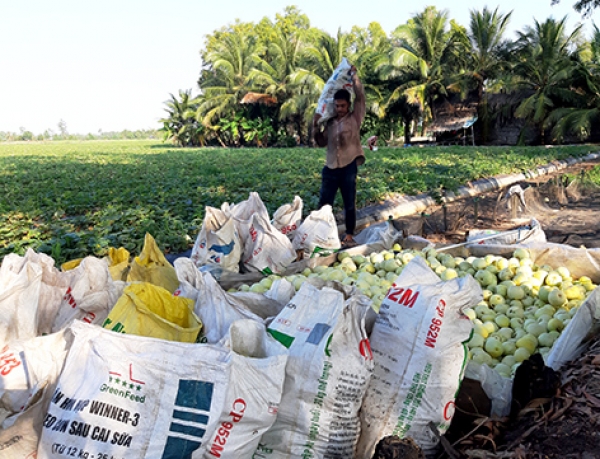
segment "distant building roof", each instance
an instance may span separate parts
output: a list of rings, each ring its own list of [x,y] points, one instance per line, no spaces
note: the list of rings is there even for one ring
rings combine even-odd
[[[277,99],[269,94],[257,93],[253,92],[249,92],[242,98],[241,103],[244,104],[254,104],[258,103],[268,105],[273,105],[277,103]]]
[[[435,103],[433,107],[434,119],[432,123],[426,129],[428,132],[435,133],[454,131],[470,127],[477,121],[478,117],[477,113],[478,103],[477,96],[471,93],[465,100],[461,100],[459,95],[456,94]]]

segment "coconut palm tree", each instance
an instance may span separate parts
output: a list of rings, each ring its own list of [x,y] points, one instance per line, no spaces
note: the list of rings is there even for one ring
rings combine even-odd
[[[570,106],[577,101],[578,97],[571,84],[574,68],[574,53],[573,46],[582,26],[577,26],[571,34],[567,34],[565,30],[566,17],[561,20],[550,18],[541,23],[536,20],[533,27],[526,27],[524,31],[519,33],[519,38],[516,45],[516,52],[518,61],[512,70],[515,76],[513,87],[528,90],[533,93],[521,102],[515,112],[516,116],[527,120],[536,127],[541,143],[545,143],[545,136],[546,120],[551,111],[565,105]]]
[[[302,107],[307,104],[306,95],[306,83],[296,75],[302,62],[307,42],[314,33],[314,29],[310,29],[308,19],[293,7],[287,7],[285,16],[278,16],[278,20],[274,23],[266,19],[261,22],[258,33],[263,44],[262,52],[255,61],[255,66],[250,73],[248,82],[254,91],[270,96],[276,101],[275,116],[279,121],[287,122],[294,126],[301,138],[306,130]]]
[[[371,22],[367,28],[353,27],[350,36],[350,47],[348,55],[349,60],[359,69],[360,77],[365,89],[367,112],[377,116],[385,124],[392,121],[386,118],[391,112],[384,110],[384,105],[390,92],[380,77],[377,69],[387,63],[392,49],[391,41],[379,23]]]
[[[196,112],[201,99],[191,97],[191,90],[179,91],[179,99],[171,93],[170,95],[171,99],[165,103],[168,117],[159,120],[164,126],[160,129],[164,134],[165,140],[169,139],[181,146],[203,146],[206,142],[206,129],[196,121]]]
[[[302,41],[298,35],[289,35],[279,28],[274,28],[272,36],[263,53],[255,59],[255,64],[249,74],[248,81],[253,90],[257,90],[273,97],[278,101],[284,100],[292,91],[290,84],[289,76],[296,70],[300,59],[300,51],[303,45]]]
[[[310,68],[313,73],[318,76],[325,82],[332,74],[344,57],[348,57],[351,36],[338,29],[335,38],[326,32],[318,30],[316,37],[303,48],[302,63],[304,68]]]
[[[203,56],[204,67],[198,83],[204,97],[199,107],[197,115],[198,120],[208,127],[215,126],[220,118],[227,115],[233,115],[239,108],[239,102],[249,89],[249,77],[261,51],[261,45],[250,24],[243,24],[237,23],[229,28],[218,32],[208,39],[207,49]]]
[[[555,140],[562,141],[567,134],[577,135],[582,140],[588,138],[592,133],[594,128],[600,124],[600,30],[595,24],[591,40],[581,47],[571,75],[571,85],[577,99],[572,107],[562,107],[555,110],[548,116],[547,125],[553,127],[552,133]]]
[[[322,30],[314,30],[310,35],[306,35],[296,69],[289,76],[288,80],[292,92],[281,105],[280,115],[282,119],[294,119],[304,127],[309,125],[317,107],[318,100],[326,82],[344,57],[348,55],[349,35],[344,33],[339,29],[335,38]]]
[[[472,68],[468,75],[476,81],[479,98],[481,101],[483,94],[485,84],[488,79],[497,77],[502,70],[507,65],[499,55],[499,51],[503,44],[503,39],[512,14],[512,12],[504,14],[499,13],[497,8],[493,11],[484,6],[482,11],[470,10],[470,23],[468,35],[471,45],[471,60]]]
[[[423,120],[423,130],[433,118],[432,105],[437,96],[447,94],[448,75],[452,57],[456,57],[455,49],[456,45],[454,38],[457,30],[449,28],[447,11],[439,11],[434,7],[427,7],[423,12],[416,15],[405,24],[398,27],[392,34],[393,50],[387,63],[379,67],[380,75],[383,80],[399,79],[402,83],[393,90],[385,104],[389,106],[404,97],[409,105],[416,105],[420,107]]]

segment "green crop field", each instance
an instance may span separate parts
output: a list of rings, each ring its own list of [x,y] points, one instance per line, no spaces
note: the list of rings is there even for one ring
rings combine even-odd
[[[50,254],[59,262],[87,255],[104,256],[109,246],[125,247],[133,253],[138,254],[146,232],[151,233],[165,252],[182,252],[189,248],[198,233],[206,205],[219,207],[225,201],[232,203],[246,199],[251,191],[258,192],[271,213],[298,195],[304,200],[304,215],[317,207],[320,182],[320,171],[324,162],[324,150],[304,148],[278,149],[182,149],[159,143],[146,141],[91,141],[87,142],[0,143],[0,258],[9,253],[23,254],[27,248]],[[547,148],[519,147],[477,147],[381,148],[376,152],[367,152],[367,163],[359,169],[357,204],[361,207],[381,200],[391,193],[416,194],[445,187],[451,190],[471,180],[498,174],[520,171],[557,159],[584,155],[597,149],[593,146]],[[338,201],[335,211],[342,209]]]

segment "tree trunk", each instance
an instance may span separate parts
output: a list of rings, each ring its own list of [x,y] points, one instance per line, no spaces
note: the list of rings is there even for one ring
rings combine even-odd
[[[412,120],[411,120],[407,118],[403,120],[404,122],[404,144],[406,145],[410,144],[411,138],[411,128]]]
[[[301,117],[297,117],[296,120],[296,125],[299,142],[299,144],[302,144],[303,142],[303,122]]]
[[[216,132],[216,136],[219,143],[220,143],[222,147],[227,148],[227,147],[221,138],[218,132]]]

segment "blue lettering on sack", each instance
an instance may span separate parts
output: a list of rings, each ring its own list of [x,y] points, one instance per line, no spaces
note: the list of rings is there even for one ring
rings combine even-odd
[[[331,328],[329,325],[321,323],[317,323],[313,328],[306,341],[308,343],[318,345],[326,334]]]
[[[209,421],[209,415],[213,394],[214,384],[210,382],[193,380],[180,380],[173,413],[168,435],[163,454],[161,459],[190,459],[193,452],[201,446],[206,427]]]

